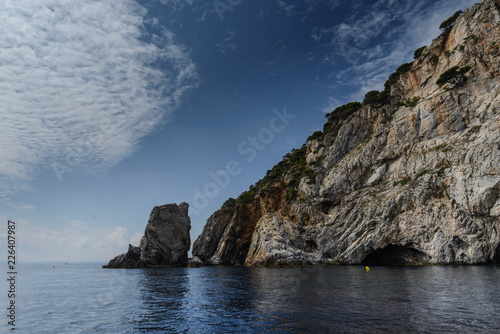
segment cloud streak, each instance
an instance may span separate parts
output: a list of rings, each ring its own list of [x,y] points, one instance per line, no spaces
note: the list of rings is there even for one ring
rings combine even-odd
[[[188,91],[197,86],[198,78],[197,69],[190,57],[189,49],[176,43],[174,35],[164,27],[161,34],[153,35],[147,32],[145,9],[132,0],[114,1],[107,0],[95,1],[48,0],[41,2],[34,0],[5,0],[0,6],[0,137],[0,196],[27,189],[29,181],[40,169],[55,166],[86,171],[107,168],[115,165],[134,151],[140,139],[151,132],[181,104]]]
[[[344,100],[362,100],[365,92],[374,89],[383,89],[383,84],[391,73],[401,64],[412,60],[413,51],[419,47],[430,43],[432,39],[439,35],[439,23],[459,9],[464,9],[473,5],[477,0],[444,0],[433,3],[395,0],[379,0],[372,3],[363,11],[353,5],[353,14],[344,21],[332,26],[313,27],[310,35],[313,40],[325,45],[329,53],[322,58],[326,60],[323,65],[338,62],[347,62],[347,68],[331,75],[337,80],[331,87],[346,86],[360,87],[358,91]]]
[[[226,37],[220,42],[216,44],[217,49],[223,54],[225,54],[229,51],[234,51],[239,46],[233,41],[238,32],[236,30],[228,29],[227,32],[227,37]]]

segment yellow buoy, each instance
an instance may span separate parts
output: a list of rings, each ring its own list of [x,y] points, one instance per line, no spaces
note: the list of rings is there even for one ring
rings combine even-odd
[[[369,272],[370,270],[371,269],[367,266],[364,268],[366,272]]]

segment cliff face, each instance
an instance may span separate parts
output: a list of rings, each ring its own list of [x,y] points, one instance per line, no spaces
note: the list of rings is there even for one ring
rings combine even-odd
[[[203,232],[193,246],[193,254],[208,264],[234,264],[280,266],[318,264],[451,264],[500,263],[500,51],[500,0],[484,0],[459,16],[452,28],[433,41],[407,69],[398,75],[390,87],[388,101],[379,105],[367,103],[353,112],[342,111],[348,118],[325,124],[325,134],[311,137],[304,149],[305,165],[299,169],[294,167],[259,189],[251,203],[244,203],[222,208],[210,217]],[[442,74],[455,66],[463,71],[448,83],[437,85],[437,81]]]
[[[129,246],[128,252],[120,255],[112,259],[105,268],[128,268],[182,266],[186,265],[188,260],[188,253],[191,243],[189,234],[191,226],[188,211],[189,206],[186,202],[179,204],[170,204],[154,207],[151,213],[142,238],[139,247]]]
[[[203,231],[193,245],[193,256],[199,257],[204,263],[217,264],[243,264],[249,249],[257,222],[267,213],[271,213],[275,212],[281,208],[285,192],[284,191],[285,186],[284,181],[266,187],[265,191],[262,191],[257,200],[249,204],[234,204],[224,207],[217,211],[208,219]]]

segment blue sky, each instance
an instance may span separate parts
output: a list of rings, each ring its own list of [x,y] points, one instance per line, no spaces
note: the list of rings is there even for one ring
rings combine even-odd
[[[458,10],[470,7],[476,1],[464,0],[352,0],[307,0],[303,1],[267,0],[45,0],[4,0],[0,6],[0,218],[4,227],[0,231],[1,241],[5,244],[8,219],[16,221],[18,226],[17,243],[19,259],[23,261],[106,261],[126,250],[129,242],[137,246],[152,208],[161,204],[189,202],[192,225],[191,238],[193,242],[200,233],[207,219],[228,197],[236,197],[259,179],[291,149],[300,147],[311,133],[322,128],[325,113],[346,102],[361,101],[367,91],[382,88],[386,79],[400,64],[411,61],[414,50],[428,43],[439,34],[438,24]]]

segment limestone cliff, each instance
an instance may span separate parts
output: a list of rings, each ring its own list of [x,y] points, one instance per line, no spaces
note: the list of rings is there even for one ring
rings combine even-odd
[[[188,253],[191,243],[189,234],[191,226],[188,211],[189,206],[186,202],[179,204],[170,204],[154,207],[152,211],[143,236],[138,247],[130,245],[128,252],[120,255],[112,259],[105,268],[128,268],[182,266],[186,265],[188,260]]]
[[[500,263],[500,60],[500,0],[484,0],[465,12],[429,46],[420,51],[413,63],[403,65],[389,78],[384,91],[368,93],[363,104],[355,103],[338,108],[329,115],[323,131],[313,134],[302,148],[289,154],[249,191],[236,200],[229,201],[209,218],[202,233],[193,245],[193,254],[208,264],[231,264],[280,266],[318,264],[349,264],[364,263],[387,264],[455,264]]]

